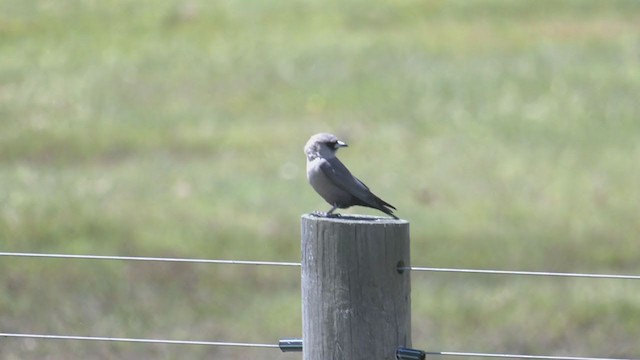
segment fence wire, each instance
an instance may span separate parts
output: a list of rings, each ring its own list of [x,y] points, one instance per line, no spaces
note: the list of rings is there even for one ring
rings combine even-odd
[[[203,259],[193,258],[144,257],[130,256],[83,255],[77,254],[60,254],[5,252],[0,252],[0,256],[9,257],[27,257],[38,258],[73,259],[109,260],[132,261],[169,262],[196,263],[230,265],[278,266],[293,267],[301,267],[301,262],[252,261],[242,260]],[[500,275],[538,276],[555,277],[595,278],[606,279],[623,279],[640,280],[640,275],[608,274],[578,273],[547,272],[545,271],[524,271],[481,269],[448,268],[401,266],[396,269],[402,271],[435,272],[460,273]]]
[[[423,271],[430,272],[466,273],[477,274],[508,275],[540,276],[555,277],[566,277],[589,278],[612,279],[625,279],[640,280],[640,275],[629,275],[607,274],[574,273],[547,272],[539,271],[521,271],[481,269],[442,268],[422,267],[398,267],[398,270]]]
[[[444,351],[440,352],[434,352],[426,351],[425,354],[428,355],[456,356],[463,357],[472,357],[495,358],[531,359],[550,360],[636,360],[638,359],[625,358],[627,359],[619,358],[610,358],[588,357],[555,356],[535,355],[506,354],[494,353],[486,353],[464,352],[448,352]]]
[[[0,256],[7,257],[73,259],[104,260],[195,263],[233,265],[302,267],[300,262],[253,261],[187,258],[153,257],[121,256],[63,254],[0,252]],[[237,342],[203,341],[129,338],[113,337],[30,334],[7,333],[0,333],[0,338],[25,338],[40,339],[98,341],[161,344],[218,346],[265,348],[276,348],[285,349],[282,344],[245,343]],[[479,269],[449,268],[398,266],[397,271],[407,271],[474,274],[564,277],[603,279],[623,279],[640,280],[640,275],[604,274],[548,272],[544,271],[522,271]],[[640,359],[633,359],[559,356],[529,355],[489,353],[438,351],[426,351],[425,354],[432,355],[470,357],[529,359],[552,360],[640,360]]]
[[[0,252],[0,256],[11,257],[55,258],[60,259],[80,259],[103,260],[137,261],[168,262],[199,263],[212,264],[235,265],[281,266],[287,266],[298,267],[302,265],[300,263],[292,262],[253,261],[237,260],[198,259],[196,258],[177,258],[155,257],[116,256],[88,255],[58,254],[30,253]]]
[[[51,335],[37,334],[13,333],[0,333],[0,338],[23,338],[39,339],[62,340],[98,341],[140,343],[182,345],[224,346],[233,347],[258,348],[268,348],[279,349],[283,351],[301,351],[302,339],[294,339],[280,340],[279,344],[227,342],[180,340],[152,339],[108,337],[86,336]],[[424,351],[424,354],[429,355],[468,357],[497,358],[522,359],[555,360],[636,360],[638,359],[624,358],[581,357],[565,356],[530,355],[516,354],[466,352],[436,351]],[[289,346],[294,343],[298,346]]]
[[[0,333],[0,337],[15,338],[49,339],[52,340],[71,340],[94,341],[122,342],[139,343],[163,344],[184,345],[195,345],[218,346],[241,347],[266,348],[279,348],[279,345],[273,344],[249,343],[227,342],[202,341],[182,340],[151,339],[131,338],[109,337],[85,336],[50,335],[38,334],[4,333]]]

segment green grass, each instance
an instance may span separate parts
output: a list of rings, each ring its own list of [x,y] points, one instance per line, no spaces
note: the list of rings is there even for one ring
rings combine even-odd
[[[328,207],[306,184],[302,147],[312,133],[330,130],[352,145],[341,151],[341,159],[379,195],[399,207],[398,215],[411,222],[413,265],[583,272],[639,273],[640,153],[640,3],[633,1],[461,1],[172,1],[0,0],[0,249],[8,251],[299,261],[299,215]],[[13,332],[267,342],[301,334],[299,272],[294,269],[2,258],[0,264],[0,331]],[[424,349],[623,357],[640,357],[640,299],[635,282],[451,275],[415,273],[413,277],[414,346]],[[265,350],[45,341],[1,340],[0,357],[10,359],[71,358],[152,358],[297,359],[301,356]],[[346,212],[376,213],[359,207]]]

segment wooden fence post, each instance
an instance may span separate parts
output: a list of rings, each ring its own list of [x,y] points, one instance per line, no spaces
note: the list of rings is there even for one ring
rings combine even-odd
[[[399,263],[410,266],[410,246],[409,223],[403,220],[359,215],[326,218],[309,215],[302,215],[302,294],[303,328],[303,360],[394,360],[397,347],[411,347],[410,284],[410,271],[399,272],[397,268]]]

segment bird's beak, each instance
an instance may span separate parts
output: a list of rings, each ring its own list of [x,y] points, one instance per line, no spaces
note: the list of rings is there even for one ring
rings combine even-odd
[[[348,143],[347,145],[345,142],[338,140],[336,143],[336,148],[344,147],[348,147]]]

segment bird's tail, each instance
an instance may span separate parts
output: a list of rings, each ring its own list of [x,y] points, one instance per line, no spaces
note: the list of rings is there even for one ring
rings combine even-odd
[[[397,210],[394,206],[381,199],[377,197],[376,196],[376,200],[378,204],[378,207],[375,207],[378,209],[397,220],[399,220],[399,219],[393,212],[393,210]]]

